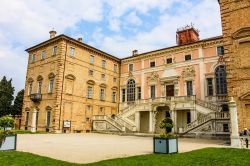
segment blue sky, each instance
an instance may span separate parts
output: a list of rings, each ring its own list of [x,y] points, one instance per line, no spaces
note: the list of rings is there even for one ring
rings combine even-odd
[[[17,91],[23,88],[26,74],[27,58],[27,53],[23,50],[50,38],[48,32],[53,28],[60,34],[64,33],[74,38],[82,37],[84,42],[116,56],[121,57],[130,56],[132,50],[137,49],[140,53],[152,50],[175,45],[175,35],[176,29],[191,23],[200,30],[200,39],[221,35],[221,24],[218,0],[121,0],[41,0],[1,0],[0,19],[0,77],[5,75],[9,78],[12,78]]]

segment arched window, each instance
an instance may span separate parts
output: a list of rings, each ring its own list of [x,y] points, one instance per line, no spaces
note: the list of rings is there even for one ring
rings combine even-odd
[[[219,66],[215,69],[216,85],[216,94],[219,95],[226,95],[227,93],[227,87],[226,76],[226,72],[225,65],[221,65]]]
[[[128,102],[135,101],[135,81],[132,79],[128,81],[127,86],[127,100]]]

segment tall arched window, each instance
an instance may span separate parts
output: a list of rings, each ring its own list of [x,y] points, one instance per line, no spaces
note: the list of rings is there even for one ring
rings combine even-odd
[[[135,81],[132,79],[128,81],[127,86],[127,100],[128,102],[135,101]]]
[[[215,69],[216,85],[216,94],[219,95],[226,95],[227,93],[227,89],[226,74],[226,70],[225,65],[221,65],[219,66]]]

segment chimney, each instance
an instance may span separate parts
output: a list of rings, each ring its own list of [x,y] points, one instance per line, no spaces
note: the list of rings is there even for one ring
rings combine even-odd
[[[177,45],[183,45],[193,43],[197,41],[199,41],[199,31],[193,27],[193,24],[191,24],[191,26],[188,25],[184,27],[177,29],[176,35],[176,39]]]
[[[79,42],[83,42],[83,37],[82,39],[81,37],[77,39]]]
[[[133,50],[132,52],[132,56],[134,56],[138,55],[138,50]]]
[[[50,35],[50,39],[55,37],[56,35],[56,31],[53,30],[49,32]]]

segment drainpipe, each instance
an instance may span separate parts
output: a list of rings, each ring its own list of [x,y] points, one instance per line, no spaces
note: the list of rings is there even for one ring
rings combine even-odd
[[[66,40],[66,48],[64,58],[64,66],[63,70],[62,83],[61,97],[60,102],[60,109],[59,113],[60,111],[59,116],[59,124],[58,129],[60,132],[61,126],[61,118],[62,104],[62,99],[64,88],[64,81],[65,77],[64,79],[65,75],[66,62],[67,52],[67,46],[68,44]]]

